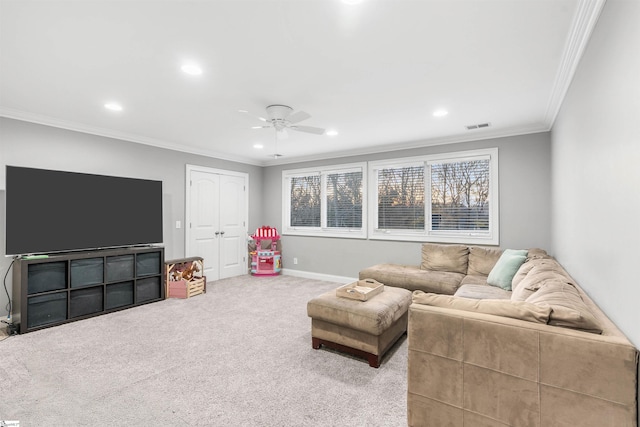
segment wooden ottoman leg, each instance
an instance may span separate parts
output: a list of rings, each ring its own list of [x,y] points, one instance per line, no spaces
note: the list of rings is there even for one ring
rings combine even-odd
[[[367,360],[370,367],[378,368],[380,364],[380,356],[347,346],[330,341],[318,338],[312,336],[312,349],[319,349],[323,345],[329,348],[353,355]]]
[[[380,364],[380,358],[378,355],[372,354],[368,354],[368,358],[367,356],[368,362],[370,367],[379,368]]]

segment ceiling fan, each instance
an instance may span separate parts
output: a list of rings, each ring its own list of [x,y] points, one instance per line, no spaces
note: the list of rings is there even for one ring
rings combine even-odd
[[[284,105],[276,105],[278,104],[266,106],[267,118],[257,117],[260,120],[268,124],[260,126],[253,126],[252,129],[273,128],[278,132],[282,132],[288,129],[296,131],[321,135],[325,133],[325,129],[316,127],[298,125],[298,123],[311,117],[311,115],[303,111],[299,111],[294,113],[291,107]],[[239,110],[239,112],[248,114],[248,111],[244,110]]]

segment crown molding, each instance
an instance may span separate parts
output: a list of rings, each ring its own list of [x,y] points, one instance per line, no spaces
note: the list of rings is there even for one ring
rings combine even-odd
[[[606,1],[607,0],[579,0],[577,9],[565,46],[563,57],[555,78],[553,87],[545,115],[544,121],[548,129],[551,129],[559,112],[576,70],[580,61]]]
[[[467,133],[444,137],[397,143],[378,145],[369,147],[312,155],[261,161],[249,158],[232,156],[215,151],[197,150],[192,147],[137,135],[129,134],[50,117],[8,108],[0,107],[0,117],[4,117],[88,134],[142,144],[159,148],[235,162],[255,166],[264,167],[313,161],[342,158],[352,156],[367,155],[433,146],[475,141],[543,132],[550,130],[542,124],[536,124],[495,130],[491,129],[470,131]]]
[[[550,130],[544,123],[500,129],[473,130],[466,133],[451,136],[398,143],[379,145],[368,147],[307,156],[301,156],[293,158],[282,158],[264,162],[262,166],[273,166],[307,162],[341,158],[364,155],[368,155],[391,152],[435,146],[485,140],[545,132]]]
[[[184,153],[197,155],[250,165],[259,166],[263,166],[263,164],[250,158],[235,156],[219,152],[207,150],[199,150],[192,147],[158,139],[141,136],[88,125],[23,111],[4,107],[0,107],[0,117],[4,117],[17,120],[39,124],[73,131],[131,142]]]

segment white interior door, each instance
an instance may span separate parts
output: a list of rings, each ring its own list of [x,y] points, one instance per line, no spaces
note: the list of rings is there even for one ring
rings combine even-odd
[[[220,204],[219,221],[221,233],[220,244],[220,278],[233,277],[247,272],[247,234],[245,216],[246,209],[245,196],[246,187],[244,178],[238,176],[220,175]]]
[[[188,168],[187,211],[186,231],[187,235],[185,252],[187,257],[200,255],[204,260],[204,273],[209,281],[245,274],[247,270],[247,256],[246,227],[247,207],[246,190],[248,177],[244,174],[227,175],[222,171],[208,170],[204,168],[194,169]]]

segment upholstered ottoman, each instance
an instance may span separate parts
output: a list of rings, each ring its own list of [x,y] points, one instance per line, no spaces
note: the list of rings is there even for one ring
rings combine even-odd
[[[405,289],[393,287],[385,287],[384,291],[367,301],[362,301],[336,296],[335,289],[310,300],[307,306],[307,312],[312,321],[312,345],[313,349],[319,349],[321,345],[358,356],[366,358],[370,366],[378,368],[383,355],[407,330],[408,307],[411,303],[412,293]]]

